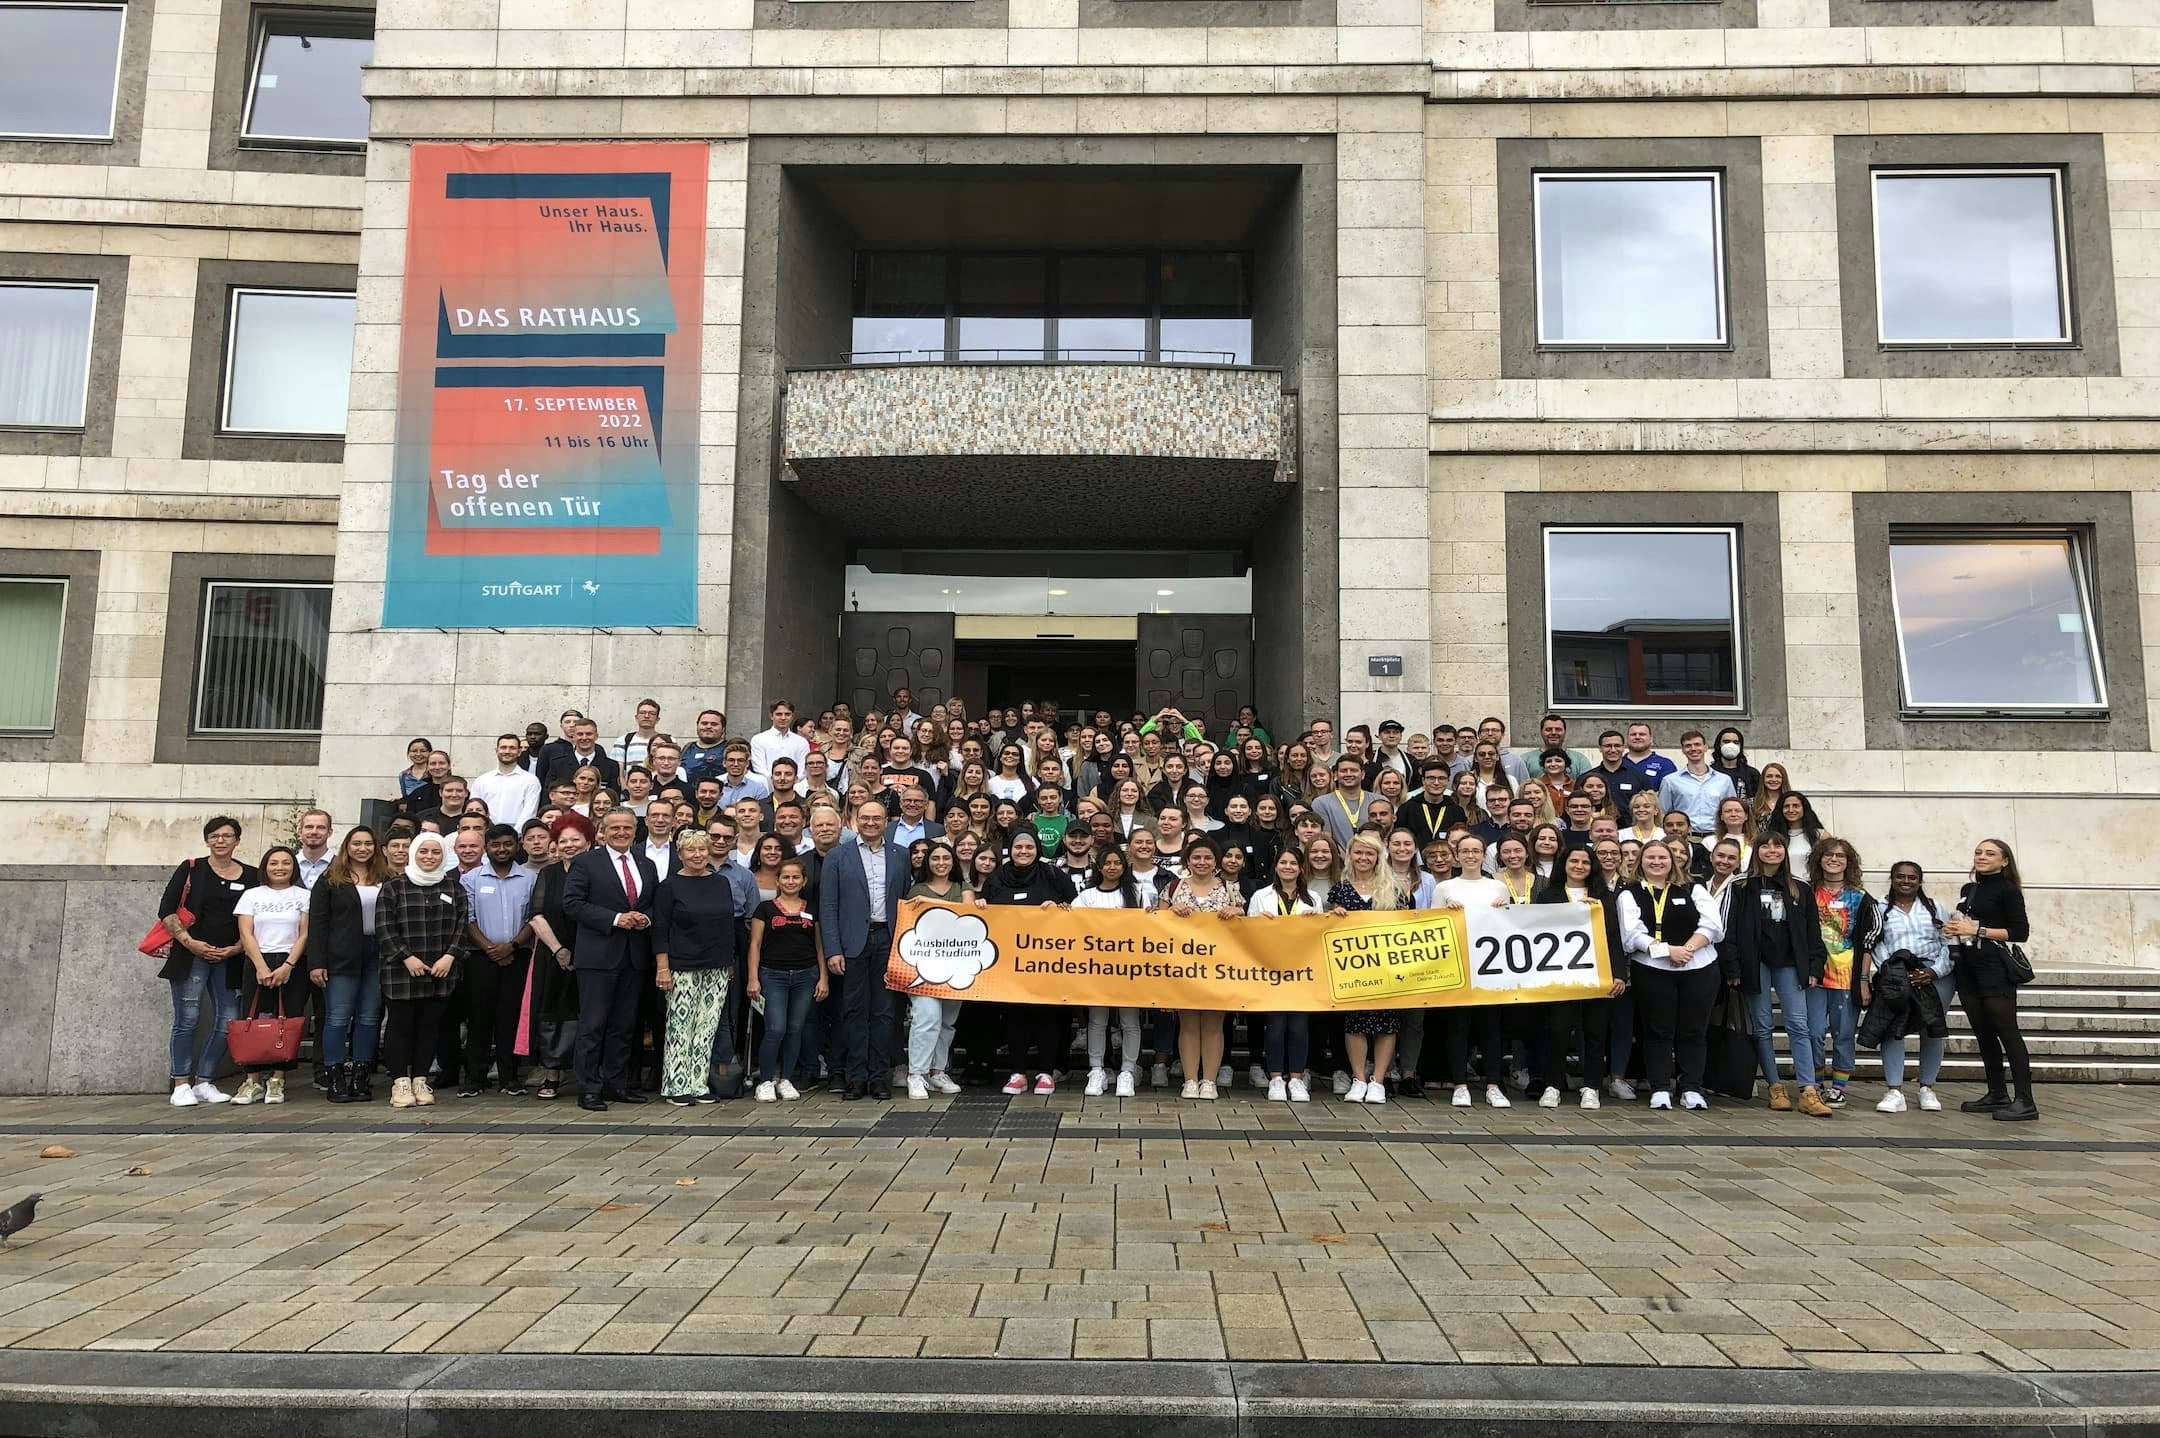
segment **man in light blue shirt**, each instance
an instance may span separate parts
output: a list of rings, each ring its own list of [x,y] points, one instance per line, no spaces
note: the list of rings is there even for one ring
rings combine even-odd
[[[721,804],[723,808],[732,809],[742,799],[764,800],[772,794],[771,785],[763,778],[750,772],[751,752],[747,740],[730,740],[724,753]]]
[[[477,1097],[483,1091],[491,1055],[497,1067],[497,1085],[504,1094],[521,1094],[516,1046],[519,1011],[525,995],[525,955],[514,943],[523,926],[537,876],[517,862],[521,850],[518,831],[506,824],[496,824],[485,833],[485,860],[459,879],[470,899],[472,918],[468,931],[477,951],[462,962],[451,1022],[461,1008],[466,1023],[463,1096]]]
[[[1690,730],[1682,735],[1681,745],[1686,765],[1666,775],[1659,785],[1660,804],[1665,812],[1681,811],[1688,816],[1692,832],[1699,836],[1714,832],[1719,805],[1726,799],[1737,796],[1730,777],[1711,768],[1707,761],[1707,740],[1700,731]]]

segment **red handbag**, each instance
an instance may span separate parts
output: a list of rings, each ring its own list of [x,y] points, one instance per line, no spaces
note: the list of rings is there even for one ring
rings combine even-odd
[[[145,955],[163,960],[168,957],[177,940],[168,930],[163,919],[158,918],[138,945],[138,950]],[[194,916],[187,902],[192,896],[192,884],[195,862],[192,858],[188,863],[188,876],[184,886],[181,902],[175,912],[183,930],[192,923]]]
[[[258,1011],[263,989],[256,990],[247,1015],[227,1022],[228,1048],[233,1062],[244,1067],[284,1064],[297,1061],[306,1026],[305,1016],[286,1018],[283,1009],[284,989],[276,989],[278,1013],[276,1017],[258,1017]]]

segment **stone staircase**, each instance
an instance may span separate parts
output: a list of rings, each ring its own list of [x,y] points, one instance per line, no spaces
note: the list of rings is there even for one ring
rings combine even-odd
[[[2160,971],[2126,969],[2038,967],[2035,980],[2019,996],[2020,1016],[2038,1083],[2160,1083]],[[1963,1011],[1953,1004],[1943,1077],[1948,1082],[1978,1081],[1983,1074]],[[1858,1054],[1858,1076],[1875,1080],[1881,1073],[1878,1056],[1864,1050]],[[1917,1043],[1907,1039],[1908,1082],[1912,1081]]]

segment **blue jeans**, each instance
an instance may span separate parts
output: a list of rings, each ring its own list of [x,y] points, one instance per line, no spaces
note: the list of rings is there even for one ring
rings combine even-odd
[[[1919,1083],[1924,1087],[1933,1087],[1938,1077],[1946,1046],[1946,1038],[1927,1037],[1922,1035],[1919,1044]],[[1903,1083],[1906,1054],[1904,1037],[1885,1040],[1880,1050],[1886,1086],[1896,1087]],[[1953,1007],[1955,994],[1953,975],[1946,971],[1933,982],[1947,1016]]]
[[[766,1004],[763,1034],[758,1056],[759,1080],[769,1083],[792,1076],[812,1010],[818,973],[814,967],[798,969],[761,968],[759,975],[760,990]]]
[[[1854,1070],[1857,1011],[1852,990],[1815,987],[1807,992],[1809,1029],[1818,1042],[1818,1052],[1825,1061],[1819,1064],[1827,1081],[1843,1083]]]
[[[359,974],[331,974],[323,990],[323,1015],[320,1038],[322,1063],[333,1065],[349,1062],[372,1067],[377,1056],[382,1024],[383,1002],[376,940],[371,936],[364,938],[364,964]]]
[[[1776,966],[1765,963],[1759,967],[1759,991],[1747,997],[1750,1030],[1766,1083],[1779,1083],[1779,1073],[1774,1051],[1772,1003],[1774,997],[1782,1013],[1795,1079],[1803,1088],[1817,1084],[1817,1045],[1821,1026],[1810,1027],[1815,1009],[1811,1001],[1817,990],[1807,990],[1798,968],[1791,965]]]
[[[226,1024],[238,1016],[237,992],[226,985],[224,974],[226,960],[208,960],[196,956],[186,977],[169,981],[175,1015],[169,1041],[170,1076],[201,1082],[213,1080],[227,1062]],[[197,1055],[202,1004],[207,992],[214,1015],[210,1030]]]

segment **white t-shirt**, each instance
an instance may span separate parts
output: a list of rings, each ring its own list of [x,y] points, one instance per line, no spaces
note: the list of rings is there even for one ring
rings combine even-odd
[[[1280,916],[1282,912],[1278,891],[1274,885],[1270,884],[1252,896],[1247,906],[1248,917]],[[1292,914],[1317,914],[1322,911],[1311,899],[1309,895],[1301,895],[1292,905]]]
[[[1497,900],[1505,900],[1510,896],[1506,885],[1496,878],[1467,878],[1457,877],[1435,884],[1435,903],[1440,906],[1458,906],[1466,910],[1493,906]]]
[[[379,885],[368,884],[355,886],[361,904],[364,934],[372,936],[375,932],[376,910],[380,889]]]
[[[1118,889],[1106,890],[1089,886],[1080,890],[1073,900],[1073,908],[1100,909],[1121,909],[1126,907],[1124,896]]]
[[[1015,777],[993,776],[986,780],[986,788],[994,798],[1008,800],[1018,803],[1027,797],[1027,786],[1024,780]]]
[[[301,922],[308,911],[310,892],[296,883],[285,888],[275,889],[261,885],[248,889],[234,906],[236,915],[252,917],[258,949],[264,954],[289,953],[297,939]]]

